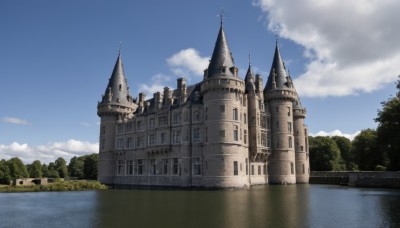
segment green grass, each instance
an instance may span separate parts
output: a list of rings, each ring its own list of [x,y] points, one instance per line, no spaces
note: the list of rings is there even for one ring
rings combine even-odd
[[[0,188],[0,192],[32,192],[55,191],[74,191],[95,190],[100,190],[107,189],[107,186],[100,183],[101,182],[95,181],[88,181],[84,180],[74,181],[65,181],[59,180],[47,185],[22,186],[15,186],[1,185]]]

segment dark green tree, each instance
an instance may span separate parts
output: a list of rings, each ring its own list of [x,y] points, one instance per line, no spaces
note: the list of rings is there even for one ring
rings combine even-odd
[[[44,177],[49,177],[49,170],[47,165],[46,164],[42,164],[41,169],[43,178]]]
[[[69,176],[73,177],[77,177],[79,179],[83,179],[84,177],[84,163],[85,165],[84,158],[82,157],[78,157],[74,156],[70,161],[69,165],[68,166]]]
[[[29,174],[23,162],[18,157],[14,157],[7,161],[7,164],[10,171],[11,178],[13,179],[24,178],[28,178],[29,176]]]
[[[28,172],[29,172],[29,176],[32,178],[41,178],[43,175],[42,170],[42,166],[40,161],[39,160],[35,160],[29,167]]]
[[[336,143],[340,151],[340,155],[343,161],[342,163],[346,164],[346,168],[348,168],[349,165],[353,160],[351,156],[351,142],[348,138],[341,136],[333,136],[332,138]]]
[[[321,136],[313,137],[309,136],[310,165],[311,169],[315,171],[323,171],[344,170],[340,162],[341,158],[340,155],[340,151],[334,140],[332,138],[325,136],[326,137]]]
[[[59,171],[58,173],[57,168],[54,162],[50,162],[48,166],[48,175],[46,175],[50,178],[60,178]]]
[[[391,98],[386,101],[381,103],[382,105],[382,110],[378,110],[378,114],[375,120],[378,124],[377,132],[378,136],[378,140],[379,148],[384,151],[387,155],[389,162],[387,169],[392,170],[400,170],[400,74],[397,83],[397,87],[398,91],[395,97]]]
[[[9,168],[7,163],[6,160],[2,159],[0,162],[0,183],[3,184],[9,184],[11,180],[11,176]]]
[[[385,154],[379,150],[377,142],[377,134],[376,130],[372,129],[366,129],[362,130],[360,134],[356,136],[352,143],[352,152],[354,155],[354,159],[355,163],[359,166],[360,170],[374,170],[377,165],[386,166],[386,161]]]
[[[55,164],[55,170],[59,173],[59,177],[63,178],[68,177],[68,171],[67,167],[66,162],[62,157],[60,157],[56,159]]]
[[[95,180],[97,179],[98,169],[98,154],[93,154],[85,156],[84,165],[84,175],[85,179],[90,179]]]

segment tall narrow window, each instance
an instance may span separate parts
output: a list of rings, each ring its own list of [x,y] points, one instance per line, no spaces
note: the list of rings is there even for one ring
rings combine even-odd
[[[251,165],[251,175],[254,175],[254,165]]]
[[[144,160],[143,159],[139,159],[138,162],[138,174],[141,175],[144,173]]]
[[[245,161],[246,165],[245,169],[246,167],[246,175],[248,175],[248,160],[246,157]]]
[[[176,175],[178,174],[178,164],[179,166],[178,162],[178,158],[174,158],[173,161],[173,168],[172,166],[173,170],[173,174]]]
[[[233,110],[233,120],[238,120],[238,110],[239,109],[235,108]]]
[[[292,137],[290,136],[288,136],[288,140],[289,148],[292,148]]]
[[[236,161],[233,162],[234,170],[234,175],[238,175],[238,162]]]
[[[180,124],[181,120],[181,113],[174,113],[173,119],[173,123],[176,124]]]
[[[133,160],[128,160],[127,163],[127,173],[126,171],[127,175],[132,175],[133,173]]]
[[[291,122],[287,122],[288,126],[288,132],[291,133],[292,131],[292,123]]]
[[[234,137],[234,141],[238,141],[238,126],[234,126],[234,130],[233,135]]]
[[[142,121],[137,121],[137,130],[142,130]]]
[[[219,109],[221,113],[224,113],[225,111],[225,105],[220,105]]]
[[[201,162],[200,158],[194,158],[193,161],[193,174],[196,175],[201,175]]]
[[[243,137],[244,141],[244,144],[247,144],[247,130],[244,130],[244,137],[243,135],[244,139]]]
[[[291,111],[290,107],[287,107],[287,113],[290,118],[291,115]]]
[[[155,159],[151,159],[150,162],[151,173],[152,175],[156,175],[157,173],[156,161]]]
[[[246,125],[247,121],[247,115],[245,112],[243,115],[243,121]]]
[[[294,164],[292,163],[290,163],[291,170],[291,174],[294,174]]]
[[[123,175],[124,171],[124,161],[123,160],[119,160],[118,163],[118,170],[117,171],[118,175]]]
[[[258,165],[258,175],[261,175],[261,167],[262,166]]]
[[[181,131],[179,130],[175,130],[177,131],[173,131],[173,143],[180,143],[181,133]]]
[[[168,159],[163,159],[163,174],[167,174],[168,172]]]
[[[200,142],[200,129],[199,128],[195,128],[193,134],[193,142]]]

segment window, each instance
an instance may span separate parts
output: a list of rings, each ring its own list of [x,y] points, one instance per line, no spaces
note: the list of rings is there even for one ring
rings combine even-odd
[[[245,113],[244,112],[243,117],[244,115],[243,120],[246,125],[247,121],[247,114]]]
[[[195,111],[194,114],[194,121],[200,121],[200,115],[199,111]]]
[[[163,159],[163,174],[165,174],[165,176],[168,172],[168,159]]]
[[[288,136],[288,140],[289,148],[292,148],[292,137],[290,136]]]
[[[294,164],[292,163],[290,163],[291,170],[291,174],[294,174]]]
[[[254,175],[254,165],[251,165],[251,175]]]
[[[137,121],[137,128],[138,132],[140,130],[142,130],[142,121]]]
[[[126,124],[126,131],[128,132],[132,131],[133,127],[133,123],[131,122],[127,123]]]
[[[133,148],[133,139],[131,136],[129,139],[128,137],[126,144],[126,148],[131,149],[129,148]]]
[[[209,119],[208,118],[208,108],[206,106],[205,111],[205,120]]]
[[[234,170],[234,175],[238,175],[238,162],[236,161],[233,162]]]
[[[266,172],[266,165],[263,165],[263,173],[265,176]]]
[[[223,66],[221,68],[221,73],[224,74],[226,73],[226,68],[227,67]]]
[[[194,175],[201,175],[201,162],[200,158],[194,158],[193,161],[193,171]]]
[[[300,146],[300,151],[303,151],[304,149],[304,147],[302,146]]]
[[[239,109],[235,108],[233,110],[233,120],[238,120],[238,110]]]
[[[261,145],[263,146],[267,146],[266,140],[267,142],[267,137],[265,133],[261,133]]]
[[[275,125],[277,130],[278,128],[279,130],[279,121],[276,121]]]
[[[137,148],[141,148],[144,147],[144,136],[138,136],[137,139]]]
[[[117,149],[123,149],[124,147],[124,139],[120,138],[118,138],[117,141]]]
[[[305,173],[305,166],[306,165],[302,164],[302,169],[304,175]]]
[[[150,118],[149,121],[149,128],[151,129],[155,128],[155,118]]]
[[[291,115],[291,111],[290,107],[287,107],[287,113],[290,118]]]
[[[181,131],[180,130],[176,130],[174,131],[173,132],[173,143],[180,143],[181,133]]]
[[[151,134],[150,136],[149,134],[149,145],[155,145],[156,143],[156,138],[155,134]]]
[[[189,113],[186,111],[184,111],[184,121],[187,122],[188,122],[188,117]]]
[[[118,124],[117,127],[117,133],[119,134],[123,133],[123,124]]]
[[[261,175],[261,167],[262,166],[258,165],[258,175]]]
[[[205,131],[205,142],[208,142],[208,129],[206,126]]]
[[[144,167],[145,169],[144,164],[144,160],[143,159],[139,159],[138,162],[138,174],[140,175],[144,174]]]
[[[126,174],[129,175],[133,175],[133,160],[128,160],[127,163],[127,170]]]
[[[174,113],[173,118],[173,124],[180,124],[181,122],[181,113]]]
[[[163,117],[159,117],[158,120],[159,126],[166,126],[167,124],[167,120],[166,116],[161,116]]]
[[[160,144],[165,144],[166,142],[166,133],[164,132],[160,134]]]
[[[105,147],[105,139],[101,139],[101,149],[104,149]]]
[[[238,141],[238,126],[234,126],[233,137],[234,135],[234,141]]]
[[[193,137],[193,142],[200,142],[200,129],[199,128],[195,128],[194,130]]]
[[[288,132],[291,133],[292,131],[292,123],[290,122],[286,123],[288,124]]]
[[[225,130],[220,130],[219,134],[221,138],[225,138]]]
[[[150,171],[152,175],[156,175],[157,173],[156,161],[155,159],[151,159],[150,162],[150,169],[151,169]]]
[[[225,105],[220,105],[219,109],[221,113],[224,113],[225,111]]]
[[[246,157],[245,161],[246,165],[246,175],[248,175],[248,159]]]
[[[119,160],[118,163],[117,171],[118,175],[123,175],[124,171],[124,161],[123,160]]]
[[[178,174],[178,166],[179,166],[178,162],[178,158],[173,158],[173,164],[172,171],[173,169],[173,174],[176,175]]]
[[[243,140],[244,138],[244,143],[247,144],[247,130],[244,130],[244,137]]]
[[[106,127],[104,126],[102,126],[101,129],[101,135],[105,135],[106,131]]]

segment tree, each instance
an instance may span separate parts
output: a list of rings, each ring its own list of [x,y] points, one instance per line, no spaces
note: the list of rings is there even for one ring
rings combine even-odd
[[[9,184],[11,180],[11,176],[9,168],[7,163],[6,160],[2,159],[0,162],[0,183],[3,184]]]
[[[348,138],[341,136],[333,136],[332,139],[334,140],[340,151],[340,155],[347,168],[350,168],[348,167],[350,163],[350,162],[354,161],[353,160],[351,156],[351,142]]]
[[[54,162],[50,162],[48,166],[48,175],[46,175],[50,178],[59,178],[60,176],[59,177],[59,172],[56,170],[57,168]]]
[[[341,158],[340,155],[340,151],[334,140],[332,138],[325,136],[326,137],[321,136],[313,137],[309,136],[309,140],[310,162],[310,166],[312,170],[321,171],[344,170],[340,163]]]
[[[60,157],[56,159],[55,164],[55,170],[59,173],[59,177],[63,178],[68,177],[68,171],[67,167],[66,162],[63,158]]]
[[[26,167],[20,159],[16,157],[14,157],[7,161],[7,164],[10,171],[10,175],[12,179],[24,178],[28,178],[29,176],[29,174],[26,168]]]
[[[49,170],[47,165],[46,164],[42,164],[41,169],[43,178],[44,177],[49,177]]]
[[[354,160],[359,166],[360,170],[374,170],[377,165],[386,166],[385,157],[384,153],[378,149],[377,140],[377,134],[376,130],[372,129],[366,129],[362,130],[360,134],[356,136],[352,143],[352,152],[354,155]]]
[[[95,180],[97,179],[98,169],[98,154],[93,154],[85,156],[84,165],[84,175],[85,179],[90,179]]]
[[[42,166],[40,161],[39,160],[35,160],[29,167],[28,172],[29,172],[29,176],[32,178],[42,178],[43,175],[42,170]]]
[[[82,157],[78,157],[74,156],[70,161],[69,166],[68,164],[69,176],[73,177],[77,177],[79,179],[83,179],[84,177],[84,163],[85,165],[84,158]]]
[[[387,154],[389,162],[388,167],[389,170],[400,170],[400,74],[397,82],[397,86],[398,91],[395,97],[391,98],[387,101],[381,103],[382,105],[382,110],[378,110],[378,114],[375,120],[378,124],[377,132],[378,138],[378,142],[380,149],[384,151]]]

